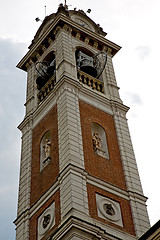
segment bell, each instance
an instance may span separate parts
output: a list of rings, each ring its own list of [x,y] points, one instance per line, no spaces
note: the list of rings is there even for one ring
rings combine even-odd
[[[47,70],[47,75],[48,73],[51,77],[55,72],[56,68],[56,60],[54,59],[50,64]]]
[[[78,60],[77,58],[78,65],[80,69],[81,70],[86,73],[94,77],[98,76],[97,75],[97,71],[93,64],[93,58],[88,56],[88,55],[85,54],[80,51],[79,50],[78,56]]]

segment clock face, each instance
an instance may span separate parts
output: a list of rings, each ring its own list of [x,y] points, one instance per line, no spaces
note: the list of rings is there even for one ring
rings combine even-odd
[[[77,18],[75,18],[74,21],[78,23],[82,26],[88,29],[92,29],[91,28],[88,24],[89,23],[87,23],[81,19]]]

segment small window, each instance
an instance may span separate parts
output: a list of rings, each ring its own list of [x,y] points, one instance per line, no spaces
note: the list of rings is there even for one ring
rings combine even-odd
[[[43,136],[41,140],[40,147],[40,172],[51,160],[51,135],[50,131],[47,131]]]
[[[92,123],[91,125],[92,135],[92,139],[93,149],[95,153],[96,154],[97,154],[108,159],[109,159],[109,155],[107,143],[106,134],[105,130],[100,125],[96,123]]]

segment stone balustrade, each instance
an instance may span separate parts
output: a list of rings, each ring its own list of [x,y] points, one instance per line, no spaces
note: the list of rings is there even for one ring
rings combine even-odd
[[[56,74],[54,74],[46,83],[41,89],[37,95],[38,99],[38,103],[42,102],[46,97],[46,95],[47,97],[52,90],[53,90],[56,83]]]
[[[104,86],[103,82],[85,73],[80,70],[78,70],[77,73],[78,78],[80,82],[90,87],[94,90],[97,90],[99,92],[104,93]]]

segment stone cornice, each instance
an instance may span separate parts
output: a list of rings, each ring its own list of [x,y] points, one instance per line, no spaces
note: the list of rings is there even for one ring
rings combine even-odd
[[[33,126],[33,127],[37,124],[40,119],[39,116],[42,112],[43,111],[49,111],[56,103],[58,98],[62,91],[66,90],[67,91],[74,91],[74,93],[78,95],[79,100],[81,100],[96,107],[97,104],[99,104],[100,109],[105,112],[106,112],[111,115],[120,115],[125,118],[125,115],[129,109],[128,107],[123,104],[123,103],[112,100],[106,95],[91,88],[81,83],[77,80],[71,78],[67,76],[63,76],[56,84],[53,90],[46,99],[40,103],[36,110],[25,117],[21,124],[18,127],[21,131],[26,125],[27,124],[34,119]],[[45,108],[47,107],[45,106],[51,106],[49,107]]]
[[[64,25],[65,24],[69,25],[70,29],[77,31],[77,30],[85,35],[89,37],[97,42],[99,42],[104,45],[106,45],[106,49],[107,48],[111,49],[108,51],[112,52],[112,56],[113,56],[119,51],[121,47],[114,43],[106,39],[102,36],[97,33],[95,33],[92,31],[83,27],[79,24],[73,21],[69,18],[64,15],[65,14],[59,13],[55,18],[53,22],[45,31],[39,39],[35,42],[31,48],[18,64],[17,67],[21,69],[26,71],[29,66],[35,61],[36,62],[36,56],[43,47],[45,45],[45,41],[48,37],[50,43],[51,40],[50,35],[55,36],[56,32],[58,32]],[[58,31],[54,31],[54,28],[55,30],[57,26],[59,26],[57,30]],[[35,59],[33,62],[34,57]]]
[[[31,208],[27,209],[18,216],[17,217],[14,221],[14,224],[17,225],[21,223],[22,220],[23,222],[24,217],[28,216],[30,218],[41,208],[46,201],[48,199],[55,194],[55,192],[59,190],[59,181],[56,181],[49,189],[43,196],[42,194],[42,196]]]
[[[89,218],[88,220],[82,219],[76,216],[69,216],[58,228],[58,229],[53,231],[48,239],[49,240],[59,240],[63,238],[65,239],[65,235],[69,232],[71,237],[70,240],[73,236],[79,239],[80,236],[82,239],[86,239],[101,240],[99,239],[108,240],[120,240],[125,239],[130,240],[134,240],[137,238],[136,237],[127,233],[122,232],[120,229],[117,229],[109,225],[104,224],[100,223],[96,220],[94,220],[94,224]]]

